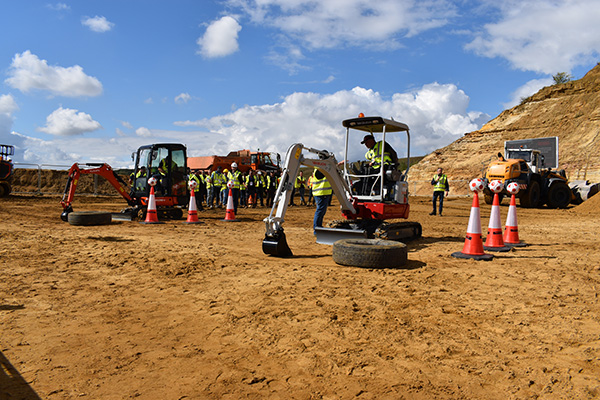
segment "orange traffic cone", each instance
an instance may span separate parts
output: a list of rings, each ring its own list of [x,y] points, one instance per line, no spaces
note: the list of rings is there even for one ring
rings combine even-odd
[[[481,228],[480,213],[478,192],[475,191],[468,224],[467,233],[463,249],[461,252],[456,252],[451,254],[453,257],[460,258],[480,260],[492,260],[493,255],[484,253],[483,246]]]
[[[500,215],[500,210],[499,197],[498,193],[495,193],[493,199],[493,203],[492,203],[490,219],[488,227],[488,232],[485,244],[483,248],[489,251],[505,252],[510,250],[510,248],[506,246],[503,241],[502,235],[502,231]]]
[[[522,247],[527,246],[527,244],[519,240],[518,227],[516,208],[516,196],[513,194],[510,202],[503,239],[506,246],[513,247]]]
[[[231,222],[237,222],[240,220],[235,218],[235,214],[234,205],[233,199],[232,188],[229,188],[227,203],[226,214],[224,221]]]
[[[198,220],[197,208],[196,204],[195,195],[193,188],[190,191],[190,199],[188,209],[188,215],[187,220],[182,223],[191,224],[202,224],[203,222]]]
[[[146,224],[162,224],[163,222],[158,221],[156,204],[154,186],[151,186],[146,215],[145,221],[139,223]]]

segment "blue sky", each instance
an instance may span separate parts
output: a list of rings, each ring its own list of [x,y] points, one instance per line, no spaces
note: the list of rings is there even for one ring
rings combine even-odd
[[[69,166],[74,162],[107,162],[116,168],[131,165],[130,155],[139,146],[150,143],[177,142],[187,144],[189,156],[219,154],[243,148],[284,153],[292,143],[300,142],[310,147],[334,151],[341,160],[345,136],[341,121],[359,114],[380,115],[407,123],[411,129],[411,155],[424,155],[476,129],[523,98],[552,83],[552,75],[564,71],[579,79],[600,61],[600,2],[593,0],[448,1],[444,0],[280,0],[166,1],[152,0],[20,1],[0,0],[0,143],[16,145],[15,162]],[[359,158],[365,153],[358,137],[351,156]],[[392,140],[402,156],[405,144]]]

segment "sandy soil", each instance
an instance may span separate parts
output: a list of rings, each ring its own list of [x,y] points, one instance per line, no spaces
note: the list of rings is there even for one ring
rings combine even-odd
[[[239,209],[237,223],[223,221],[224,209],[200,212],[201,225],[186,225],[176,221],[150,226],[128,221],[93,227],[72,226],[60,220],[59,197],[12,197],[0,200],[0,399],[266,399],[583,399],[600,397],[600,278],[598,234],[600,196],[568,210],[519,210],[519,234],[531,246],[498,254],[490,263],[456,259],[449,254],[462,249],[472,200],[465,198],[447,198],[444,217],[429,216],[429,198],[412,198],[412,220],[422,222],[424,238],[409,244],[409,261],[406,269],[373,270],[339,266],[331,260],[331,247],[315,244],[310,227],[314,208],[296,207],[289,210],[284,228],[295,257],[286,260],[265,256],[261,250],[266,209]],[[81,197],[74,204],[76,210],[118,210],[124,205],[117,197]],[[482,204],[482,227],[486,232],[490,207]],[[339,210],[331,206],[326,219],[339,219]],[[508,205],[501,206],[503,224]]]

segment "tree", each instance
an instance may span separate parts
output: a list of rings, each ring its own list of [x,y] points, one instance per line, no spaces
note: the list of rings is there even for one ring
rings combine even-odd
[[[552,77],[554,81],[555,84],[561,84],[566,83],[572,80],[573,78],[573,76],[565,72],[560,72],[558,73]]]

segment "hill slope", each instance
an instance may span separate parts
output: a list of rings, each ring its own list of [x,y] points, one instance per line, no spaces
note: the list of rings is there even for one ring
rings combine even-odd
[[[600,64],[579,80],[543,88],[517,106],[503,112],[497,117],[486,124],[480,130],[471,132],[447,146],[436,150],[410,169],[410,181],[425,181],[431,178],[438,166],[443,166],[451,181],[468,180],[480,176],[482,169],[494,155],[503,150],[504,141],[529,138],[559,136],[559,163],[561,169],[565,169],[570,180],[587,179],[593,182],[600,182]],[[432,189],[425,183],[420,183],[416,185],[416,194],[424,194]],[[467,192],[466,184],[462,182],[458,185],[454,185],[454,194]]]

